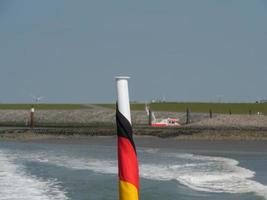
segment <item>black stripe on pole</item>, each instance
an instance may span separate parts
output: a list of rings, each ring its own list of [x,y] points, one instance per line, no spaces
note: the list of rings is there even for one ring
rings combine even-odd
[[[118,110],[118,106],[116,106],[116,114],[117,130],[117,134],[118,136],[128,138],[131,143],[136,153],[135,143],[134,145],[134,143],[132,133],[132,127],[130,123],[126,117]]]

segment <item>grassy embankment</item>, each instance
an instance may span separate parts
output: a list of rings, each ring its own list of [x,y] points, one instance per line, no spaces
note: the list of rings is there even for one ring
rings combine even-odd
[[[225,138],[248,139],[258,139],[267,138],[266,129],[244,129],[234,128],[214,129],[207,127],[201,128],[183,127],[179,129],[169,128],[154,128],[146,126],[134,126],[134,132],[138,134],[142,132],[142,135],[152,135],[160,137],[171,137],[178,136],[182,138],[186,137],[191,138],[198,138],[219,139],[225,137]],[[57,135],[71,135],[75,134],[94,135],[115,135],[115,128],[114,124],[108,123],[78,124],[80,123],[56,124],[44,124],[46,123],[39,124],[36,122],[37,127],[43,127],[32,130],[28,128],[20,128],[6,129],[4,126],[0,132],[1,137],[10,137],[9,133],[29,133],[38,133],[38,135],[48,134]],[[253,114],[260,112],[267,115],[267,104],[245,103],[154,103],[149,106],[155,111],[161,111],[184,112],[188,107],[192,112],[203,113],[208,113],[210,109],[215,113],[229,113],[230,110],[232,114],[249,114],[250,110],[252,115]],[[46,110],[67,110],[89,108],[94,106],[78,104],[35,104],[35,109]],[[30,109],[32,104],[0,104],[0,109],[12,109],[17,110]],[[131,106],[132,110],[144,110],[144,104],[132,104]],[[99,104],[96,106],[101,106],[107,108],[115,109],[115,104]],[[26,126],[22,124],[11,124],[14,126]],[[5,126],[12,126],[9,124]],[[11,136],[16,138],[14,135]]]
[[[0,110],[29,110],[33,105],[35,109],[42,110],[72,110],[77,109],[90,108],[90,106],[88,106],[80,104],[0,104]]]
[[[267,104],[261,103],[263,104],[255,103],[153,103],[151,104],[150,105],[151,109],[155,111],[160,111],[181,112],[185,112],[187,108],[192,112],[199,113],[207,113],[211,110],[213,113],[224,114],[230,114],[228,113],[235,114],[255,114],[259,112],[263,114],[267,114]],[[134,110],[144,110],[145,105],[143,104],[131,104],[131,109]],[[97,104],[100,106],[107,108],[115,109],[115,105],[113,104]]]
[[[263,104],[251,103],[175,103],[169,102],[171,103],[154,103],[150,104],[151,109],[155,111],[161,111],[180,112],[184,112],[187,108],[191,110],[191,112],[202,113],[208,113],[211,109],[213,113],[227,114],[231,113],[234,114],[249,114],[251,111],[251,114],[255,114],[258,112],[265,114],[267,114],[267,104],[261,103]],[[77,109],[90,108],[90,105],[77,104],[0,104],[0,110],[8,109],[19,110],[25,110],[30,109],[32,105],[34,105],[35,109],[42,110],[70,110]],[[133,103],[135,104],[131,104],[131,110],[144,110],[145,104],[137,104]],[[107,108],[115,109],[115,104],[95,104],[102,107]]]

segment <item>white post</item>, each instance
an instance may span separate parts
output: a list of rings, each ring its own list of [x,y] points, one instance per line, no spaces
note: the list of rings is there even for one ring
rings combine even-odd
[[[123,116],[127,118],[131,125],[131,116],[130,109],[129,96],[128,83],[128,79],[131,77],[123,76],[117,76],[119,77],[115,77],[116,81],[117,91],[117,99],[118,109],[122,114]]]
[[[35,113],[34,107],[31,108],[30,119],[30,127],[33,128],[34,128],[34,111]]]

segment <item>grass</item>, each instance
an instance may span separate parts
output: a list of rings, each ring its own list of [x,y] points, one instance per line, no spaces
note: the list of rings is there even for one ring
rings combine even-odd
[[[134,110],[144,110],[145,108],[145,104],[139,104],[133,103],[135,104],[131,104],[131,109]],[[95,104],[98,106],[110,109],[115,109],[115,104]]]
[[[220,113],[227,114],[225,113],[240,114],[249,114],[251,111],[251,114],[258,113],[256,112],[261,112],[267,114],[267,104],[246,103],[157,103],[151,105],[152,109],[153,109],[161,111],[171,111],[184,112],[187,108],[191,110],[193,112],[202,113],[206,113],[210,110],[215,113]]]
[[[0,109],[4,110],[5,109],[23,110],[27,110],[31,108],[32,106],[33,105],[35,109],[42,110],[72,110],[77,109],[90,108],[90,106],[86,106],[81,104],[0,104]]]
[[[185,112],[187,108],[191,110],[191,112],[202,113],[207,113],[211,110],[214,113],[229,114],[230,112],[233,114],[255,114],[258,112],[260,112],[264,114],[267,114],[267,104],[265,103],[181,103],[170,102],[166,103],[154,103],[150,104],[151,109],[155,111],[160,111],[181,112]],[[134,110],[144,110],[145,106],[144,104],[131,104],[131,109]],[[115,105],[113,104],[100,104],[97,106],[101,106],[106,108],[115,109]]]
[[[214,113],[218,113],[229,114],[230,112],[233,114],[250,114],[248,113],[254,114],[258,112],[265,114],[267,114],[267,103],[209,103],[181,103],[170,102],[166,103],[154,103],[150,104],[151,109],[155,111],[160,111],[181,112],[185,112],[187,108],[191,110],[191,112],[202,113],[208,113],[210,109]],[[0,104],[0,109],[26,110],[30,109],[32,105],[34,105],[35,109],[42,110],[72,110],[77,109],[90,108],[90,105],[76,104],[4,104]],[[144,110],[145,106],[144,104],[139,104],[133,103],[135,104],[131,104],[131,110]],[[115,109],[115,104],[96,104],[102,107],[111,109]]]

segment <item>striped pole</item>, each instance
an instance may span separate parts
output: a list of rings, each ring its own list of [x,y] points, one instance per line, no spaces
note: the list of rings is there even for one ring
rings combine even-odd
[[[128,85],[128,81],[129,77],[116,77],[117,95],[116,121],[117,125],[118,147],[118,163],[119,185],[119,200],[139,200],[139,174],[138,163],[135,145],[133,140],[131,120],[129,98]]]

